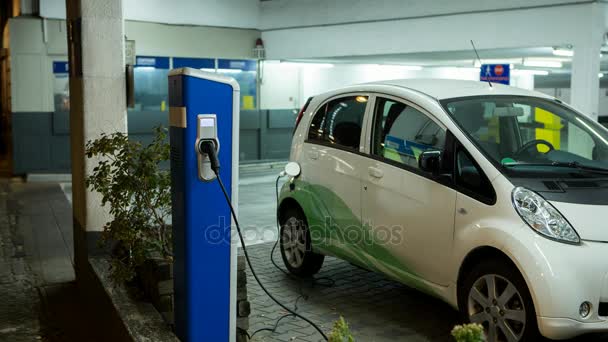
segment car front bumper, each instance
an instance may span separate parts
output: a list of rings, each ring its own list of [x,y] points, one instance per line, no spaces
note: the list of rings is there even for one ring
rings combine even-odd
[[[531,244],[512,250],[513,256],[518,255],[517,261],[529,287],[534,301],[539,328],[541,333],[546,337],[554,339],[565,339],[587,333],[598,332],[608,332],[608,317],[603,311],[601,316],[598,311],[600,303],[608,303],[608,243],[600,242],[584,241],[579,245],[570,245],[549,240],[540,236],[529,240]],[[592,311],[585,319],[579,314],[579,306],[586,301],[591,303]]]

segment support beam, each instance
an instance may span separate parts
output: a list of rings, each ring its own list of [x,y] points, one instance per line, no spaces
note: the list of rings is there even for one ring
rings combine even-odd
[[[68,27],[68,47],[70,67],[70,94],[71,110],[70,114],[73,208],[75,265],[77,278],[87,264],[87,258],[93,251],[98,236],[110,216],[107,208],[102,208],[99,194],[88,191],[85,185],[85,179],[97,163],[96,159],[87,159],[84,153],[84,148],[87,141],[98,138],[101,133],[127,132],[124,61],[124,35],[123,4],[122,0],[66,0]]]
[[[600,54],[603,37],[605,24],[604,5],[596,3],[590,6],[589,13],[588,30],[576,42],[574,46],[574,54],[572,63],[571,86],[571,104],[594,120],[597,120],[599,108],[599,79],[598,75],[600,71]]]

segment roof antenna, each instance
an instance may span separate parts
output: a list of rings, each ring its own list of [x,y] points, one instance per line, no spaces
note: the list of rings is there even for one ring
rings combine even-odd
[[[470,40],[472,46],[475,53],[480,64],[481,67],[482,63],[482,62],[480,58],[477,50],[474,44],[473,40]],[[491,88],[493,88],[493,86],[489,79],[488,82],[488,83]]]

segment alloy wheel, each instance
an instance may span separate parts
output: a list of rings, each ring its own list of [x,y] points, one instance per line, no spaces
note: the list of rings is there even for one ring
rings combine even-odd
[[[298,268],[302,266],[304,259],[306,248],[306,232],[303,223],[294,217],[288,219],[283,228],[281,239],[283,250],[289,264],[294,268]]]
[[[526,310],[522,296],[514,285],[507,279],[501,276],[494,274],[486,274],[475,281],[469,292],[468,299],[468,314],[470,322],[481,324],[484,328],[488,342],[503,341],[512,342],[521,340],[526,327]]]

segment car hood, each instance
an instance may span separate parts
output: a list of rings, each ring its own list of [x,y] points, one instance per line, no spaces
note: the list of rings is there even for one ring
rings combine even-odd
[[[599,205],[581,204],[550,201],[568,221],[576,231],[582,240],[588,240],[608,242],[608,214],[608,205]]]

